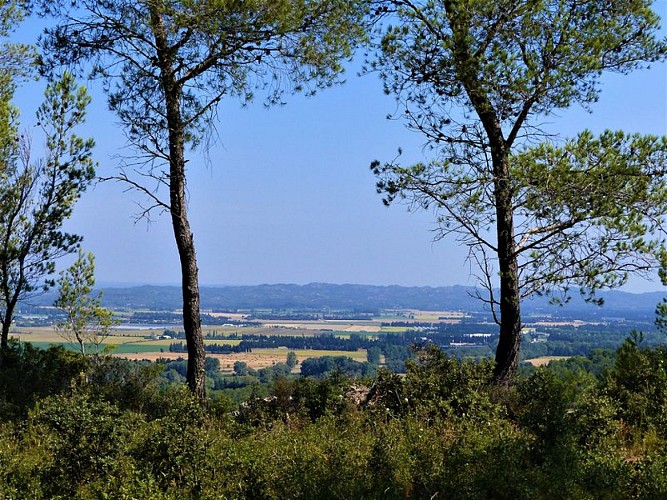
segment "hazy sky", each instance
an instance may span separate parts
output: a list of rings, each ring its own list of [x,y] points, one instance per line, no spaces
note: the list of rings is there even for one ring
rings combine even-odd
[[[375,180],[368,167],[372,159],[391,160],[401,146],[405,162],[429,159],[422,137],[406,129],[402,122],[385,119],[395,108],[393,98],[384,96],[377,75],[357,77],[354,62],[348,71],[346,85],[323,91],[311,99],[300,95],[288,97],[286,106],[265,109],[260,99],[244,109],[234,98],[224,101],[219,111],[218,142],[209,152],[209,161],[200,153],[190,154],[188,168],[191,225],[195,236],[202,284],[304,283],[315,282],[444,286],[473,283],[465,252],[452,238],[433,243],[433,213],[410,213],[400,204],[385,208],[375,190]],[[84,236],[84,249],[95,254],[98,283],[179,283],[180,277],[178,259],[168,216],[162,215],[151,224],[133,219],[140,196],[115,183],[102,183],[89,190],[82,198],[66,228]],[[627,76],[605,75],[602,96],[591,114],[577,108],[548,119],[550,129],[568,137],[587,127],[598,133],[606,128],[657,134],[667,134],[667,70],[664,64]],[[101,176],[113,175],[119,162],[114,158],[126,142],[113,114],[107,111],[100,83],[90,82],[93,99],[84,135],[93,136],[97,143],[95,153]],[[29,129],[45,85],[39,82],[21,87],[15,101],[22,110],[22,125]],[[659,283],[632,282],[630,291],[660,290]],[[666,2],[659,2],[659,11],[665,19]]]

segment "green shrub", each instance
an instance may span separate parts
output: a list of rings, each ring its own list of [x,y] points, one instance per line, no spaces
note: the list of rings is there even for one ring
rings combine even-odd
[[[660,430],[663,438],[667,440],[667,350],[664,346],[652,349],[640,348],[641,334],[633,333],[618,350],[615,365],[608,373],[605,382],[605,387],[609,395],[618,401],[620,416],[627,423],[643,431],[650,429]]]
[[[140,412],[155,413],[154,405],[163,403],[159,400],[160,386],[159,378],[163,368],[162,365],[127,360],[110,356],[96,357],[87,374],[88,382],[86,387],[92,394],[116,405],[120,408]]]
[[[54,455],[45,445],[43,436],[22,435],[21,431],[10,423],[5,423],[0,430],[0,497],[9,499],[18,498],[46,498],[43,479],[46,470],[52,466]]]
[[[461,361],[453,357],[449,357],[434,345],[417,352],[417,359],[406,361],[407,375],[403,378],[381,369],[369,397],[377,412],[396,417],[411,414],[417,414],[428,420],[434,420],[440,418],[484,421],[495,417],[503,411],[502,407],[491,399],[489,390],[492,378],[492,364],[488,362]]]
[[[309,422],[292,423],[276,422],[270,431],[261,430],[247,437],[236,447],[230,471],[237,471],[242,489],[234,495],[246,498],[277,498],[329,499],[366,498],[371,497],[371,471],[367,465],[373,439],[366,429],[362,418],[351,415],[344,419],[333,416],[325,416],[313,423]]]
[[[130,454],[142,471],[141,475],[154,478],[161,489],[168,492],[186,492],[196,494],[200,493],[203,476],[207,474],[207,453],[208,427],[203,407],[185,388],[170,390],[164,397],[163,414],[141,429],[141,433],[135,437]]]
[[[83,383],[89,364],[89,360],[77,353],[65,350],[62,346],[55,346],[44,350],[35,348],[29,343],[12,343],[8,349],[0,351],[0,420],[11,420],[19,418],[25,418],[29,410],[39,399],[52,395],[71,392],[72,387]]]
[[[126,454],[128,446],[134,434],[144,423],[138,415],[122,411],[116,406],[83,393],[76,393],[70,396],[61,395],[48,397],[39,402],[29,415],[28,439],[44,440],[46,448],[52,453],[52,462],[44,471],[42,478],[45,490],[51,496],[74,496],[80,487],[101,476],[113,477],[117,472],[119,458]]]

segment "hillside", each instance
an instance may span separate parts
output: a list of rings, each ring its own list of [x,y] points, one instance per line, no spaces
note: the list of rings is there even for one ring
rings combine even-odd
[[[364,312],[386,309],[453,310],[483,313],[484,308],[481,302],[471,296],[474,288],[461,286],[435,287],[415,287],[312,283],[305,285],[283,284],[268,284],[252,286],[205,286],[201,288],[203,309],[214,310],[256,309],[342,310]],[[601,307],[585,303],[581,298],[575,295],[570,303],[563,307],[551,305],[546,298],[537,297],[523,302],[523,313],[558,316],[584,313],[592,317],[611,317],[631,315],[653,316],[656,304],[666,295],[661,292],[637,294],[618,291],[608,291],[600,294],[606,303]],[[178,286],[148,286],[105,288],[103,301],[105,306],[117,309],[129,308],[133,309],[172,310],[181,308],[181,292]],[[51,293],[38,298],[35,302],[42,305],[51,305],[55,295]]]

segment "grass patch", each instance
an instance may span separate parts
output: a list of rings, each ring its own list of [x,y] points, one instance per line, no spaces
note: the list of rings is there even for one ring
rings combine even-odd
[[[410,329],[408,327],[388,326],[384,326],[382,327],[381,328],[381,332],[384,333],[401,333],[405,332]]]
[[[114,347],[111,351],[112,354],[142,353],[160,352],[160,349],[164,349],[164,352],[168,352],[168,348],[158,345],[154,343],[131,343],[119,344],[115,345],[112,341],[104,345],[113,345]]]

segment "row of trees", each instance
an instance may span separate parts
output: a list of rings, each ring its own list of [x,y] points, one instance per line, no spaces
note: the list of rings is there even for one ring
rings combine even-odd
[[[408,127],[422,133],[436,155],[432,162],[405,167],[396,161],[371,164],[386,203],[402,197],[414,207],[435,209],[442,236],[454,233],[470,250],[470,258],[479,265],[480,297],[490,306],[500,330],[494,381],[507,385],[516,373],[521,331],[520,300],[532,294],[548,294],[565,301],[573,285],[592,301],[598,289],[622,285],[630,273],[647,271],[667,262],[664,240],[666,139],[607,131],[597,137],[586,130],[574,139],[559,142],[539,129],[540,118],[575,104],[588,106],[598,98],[600,75],[606,71],[625,73],[665,59],[667,43],[658,38],[659,19],[648,0],[547,0],[538,2],[522,0],[327,0],[252,2],[220,2],[213,0],[116,0],[112,1],[68,0],[33,4],[41,14],[53,16],[56,24],[41,37],[40,72],[50,77],[63,67],[104,81],[110,109],[116,113],[134,153],[114,179],[129,184],[149,199],[140,216],[156,210],[170,214],[181,264],[184,322],[188,353],[188,386],[200,398],[204,398],[204,347],[201,326],[197,261],[185,195],[187,154],[197,147],[206,147],[218,104],[226,96],[250,101],[256,89],[266,90],[268,103],[279,103],[284,92],[315,90],[338,82],[345,60],[361,42],[373,42],[367,70],[380,74],[387,92],[396,96]],[[70,162],[74,171],[81,172],[77,194],[91,178],[90,142],[76,140],[80,149]],[[79,238],[59,233],[59,224],[45,233],[48,248],[69,251]],[[69,109],[78,109],[63,124],[82,119],[78,96]],[[12,297],[4,296],[5,324],[11,323]],[[71,212],[71,203],[50,204],[62,208],[60,221]],[[54,270],[46,263],[42,275]],[[3,281],[11,275],[3,269]]]

